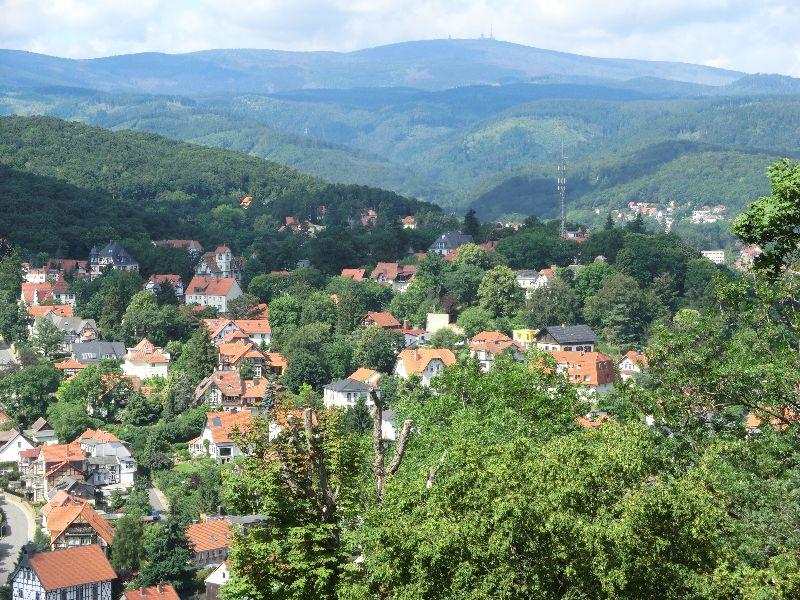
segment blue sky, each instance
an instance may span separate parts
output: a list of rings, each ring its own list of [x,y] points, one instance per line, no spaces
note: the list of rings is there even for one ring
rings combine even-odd
[[[685,61],[752,72],[774,72],[800,76],[800,1],[791,0],[349,0],[0,0],[0,46],[78,58],[147,51],[182,52],[213,48],[264,48],[294,50],[349,50],[407,40],[488,35],[491,24],[498,39],[552,49],[597,56]]]

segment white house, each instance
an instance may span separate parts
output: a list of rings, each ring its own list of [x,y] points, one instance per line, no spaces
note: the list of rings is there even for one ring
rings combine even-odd
[[[495,331],[483,331],[472,338],[469,345],[470,351],[470,355],[476,358],[484,372],[489,370],[496,356],[507,354],[512,356],[517,360],[521,361],[524,359],[525,347],[507,336],[501,332]]]
[[[88,429],[75,440],[85,454],[87,466],[87,481],[93,485],[100,487],[105,486],[111,486],[122,489],[127,489],[133,486],[137,468],[137,464],[126,444],[113,434],[99,429],[95,430]]]
[[[547,281],[546,278],[540,275],[539,271],[533,270],[520,270],[516,272],[516,280],[518,285],[525,291],[526,297],[529,297],[533,290],[546,285]]]
[[[240,319],[236,320],[226,319],[204,319],[203,322],[209,330],[212,340],[216,344],[226,341],[234,341],[229,336],[232,334],[239,334],[258,346],[262,344],[269,345],[271,340],[271,326],[269,320],[265,318],[258,319]]]
[[[134,348],[129,348],[122,365],[122,369],[125,375],[138,377],[143,380],[155,376],[159,376],[166,377],[168,373],[168,367],[170,360],[170,355],[162,349],[156,346],[145,337]]]
[[[208,306],[216,308],[219,312],[224,313],[228,311],[228,303],[232,300],[242,295],[242,291],[236,280],[232,278],[221,278],[198,276],[193,277],[186,290],[186,296],[185,300],[186,304],[196,304],[202,306]]]
[[[721,249],[719,250],[705,250],[701,251],[701,255],[709,260],[715,264],[720,265],[725,263],[725,251]]]
[[[324,386],[323,401],[325,408],[338,407],[346,408],[355,406],[359,399],[371,402],[369,396],[372,387],[367,383],[353,379],[347,378]]]
[[[232,278],[239,282],[241,281],[242,271],[242,259],[234,256],[229,248],[223,245],[218,247],[212,252],[208,252],[203,255],[195,269],[195,275],[203,277],[220,278]]]
[[[407,348],[402,351],[398,357],[394,370],[395,374],[402,378],[407,378],[412,375],[419,375],[423,385],[428,386],[432,378],[441,372],[447,366],[456,364],[456,356],[448,349],[422,348]]]
[[[0,463],[7,462],[11,462],[18,463],[20,459],[20,451],[29,450],[35,447],[32,441],[27,438],[18,430],[13,429],[6,431],[0,431]]]
[[[627,380],[648,368],[648,364],[647,357],[641,352],[630,350],[623,357],[617,365],[620,375],[623,381]]]
[[[547,351],[567,351],[592,352],[594,351],[598,340],[596,335],[591,328],[584,324],[576,325],[562,325],[548,326],[539,331],[536,344],[538,348]]]
[[[230,580],[230,572],[228,562],[224,561],[217,566],[204,580],[206,591],[206,600],[220,600],[220,588]]]
[[[232,412],[223,411],[208,413],[206,424],[200,436],[190,441],[188,446],[193,455],[207,455],[219,462],[229,462],[232,458],[244,454],[232,438],[235,429],[242,433],[251,425],[253,417],[250,412]]]
[[[31,556],[24,554],[20,563],[9,579],[11,586],[11,597],[16,600],[112,600],[112,582],[116,577],[116,573],[98,545],[86,545],[38,553]]]

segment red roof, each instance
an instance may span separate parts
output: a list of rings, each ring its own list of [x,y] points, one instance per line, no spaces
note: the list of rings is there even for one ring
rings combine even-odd
[[[236,282],[234,278],[216,278],[212,277],[194,276],[186,290],[186,294],[202,295],[209,296],[227,296]]]
[[[31,283],[25,282],[21,284],[22,296],[23,300],[27,305],[35,302],[42,302],[54,299],[53,288],[53,284],[49,282],[37,283]]]
[[[218,519],[220,520],[208,521],[189,525],[186,532],[186,536],[195,553],[221,549],[229,547],[233,536],[233,531],[229,522],[225,519]]]
[[[210,430],[212,438],[215,444],[232,443],[231,435],[235,427],[241,434],[245,429],[249,427],[252,422],[252,416],[250,412],[235,412],[221,411],[219,412],[212,412],[207,414],[207,426]]]
[[[607,422],[612,418],[608,415],[600,415],[596,417],[586,416],[588,417],[578,417],[574,420],[582,427],[588,429],[596,428],[601,426]]]
[[[398,263],[382,262],[378,262],[375,268],[371,273],[370,278],[375,280],[382,279],[389,282],[397,280],[398,277],[410,280],[412,276],[417,272],[417,265],[401,265]]]
[[[150,276],[149,281],[157,284],[170,283],[174,288],[177,284],[182,283],[180,275],[172,274],[155,274]]]
[[[74,357],[70,357],[53,365],[54,367],[61,370],[81,370],[89,366],[78,362]]]
[[[366,276],[366,270],[363,268],[346,268],[341,270],[341,276],[352,279],[358,282],[362,281]]]
[[[72,305],[38,305],[36,306],[28,306],[27,309],[29,316],[36,318],[43,317],[51,313],[59,317],[72,317],[74,313]]]
[[[91,430],[93,429],[88,429],[80,435],[74,442],[80,442],[87,439],[90,439],[105,443],[114,442],[123,442],[119,438],[112,433],[99,429]]]
[[[47,528],[52,543],[59,539],[73,523],[78,522],[87,524],[110,546],[113,542],[115,531],[112,525],[106,521],[85,501],[71,502],[51,507],[47,515]]]
[[[418,373],[422,373],[431,361],[437,359],[442,361],[445,366],[451,366],[457,363],[456,357],[450,349],[420,348],[406,348],[400,354],[397,360],[402,360],[407,374]]]
[[[578,385],[601,385],[613,383],[619,379],[614,363],[610,356],[599,352],[561,351],[550,351],[558,365],[566,370],[569,382]]]
[[[124,600],[180,600],[180,598],[171,584],[159,584],[156,586],[146,588],[142,587],[132,590],[123,592],[123,596]]]
[[[369,312],[362,321],[368,325],[374,325],[386,329],[392,329],[399,328],[400,324],[392,314],[388,312]]]
[[[41,455],[46,465],[60,463],[75,461],[83,461],[84,454],[78,443],[74,442],[68,444],[46,445],[41,447]]]
[[[98,545],[74,546],[67,549],[38,553],[29,558],[29,563],[45,590],[52,591],[67,587],[112,580],[116,578],[116,573]]]
[[[144,361],[152,364],[161,363],[168,363],[170,359],[167,355],[162,352],[162,349],[157,347],[151,342],[147,338],[143,338],[134,348],[131,348],[125,357],[126,360],[135,361]]]

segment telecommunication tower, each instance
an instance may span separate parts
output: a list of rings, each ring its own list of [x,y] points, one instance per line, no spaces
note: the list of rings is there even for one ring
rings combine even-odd
[[[566,156],[564,155],[563,142],[562,140],[561,158],[557,168],[557,187],[560,199],[560,234],[562,238],[566,236],[566,169],[567,171]]]

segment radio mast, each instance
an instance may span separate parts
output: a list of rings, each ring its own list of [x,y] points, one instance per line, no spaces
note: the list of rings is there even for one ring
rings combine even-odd
[[[566,157],[564,154],[563,139],[562,142],[561,157],[557,169],[557,187],[560,198],[560,234],[563,239],[566,235],[566,168],[567,170]]]

